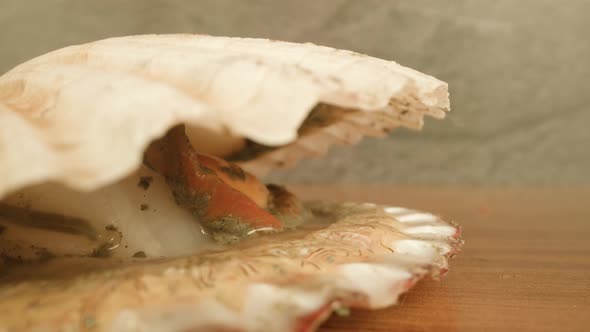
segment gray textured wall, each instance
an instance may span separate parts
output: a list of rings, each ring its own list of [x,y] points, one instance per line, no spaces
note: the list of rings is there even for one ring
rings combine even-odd
[[[514,0],[489,1],[479,0],[400,0],[396,1],[342,0],[284,1],[270,0],[250,1],[78,0],[0,0],[0,73],[31,57],[69,44],[80,43],[111,36],[146,33],[196,32],[219,35],[264,37],[302,42],[307,41],[353,50],[398,62],[441,78],[450,84],[453,112],[444,122],[428,121],[422,133],[399,131],[386,140],[368,139],[354,149],[336,148],[324,159],[304,162],[295,172],[274,174],[273,180],[308,182],[432,183],[493,184],[569,184],[590,183],[590,112],[588,108],[590,101],[590,1]]]

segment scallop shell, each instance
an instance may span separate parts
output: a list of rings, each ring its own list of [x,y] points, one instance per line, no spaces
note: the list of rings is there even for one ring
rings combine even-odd
[[[100,260],[66,262],[55,260],[37,269],[32,278],[30,269],[14,269],[4,277],[4,286],[0,288],[0,331],[289,331],[312,331],[334,311],[349,308],[382,308],[395,303],[399,296],[427,274],[437,277],[447,272],[447,259],[457,251],[460,244],[458,228],[431,214],[397,207],[384,207],[371,204],[353,204],[331,205],[317,203],[312,208],[325,218],[327,211],[336,211],[333,222],[283,237],[272,236],[231,249],[185,258],[170,259],[139,264],[106,263]],[[86,272],[82,274],[67,271],[73,266]],[[52,278],[56,270],[69,277]]]
[[[266,40],[184,35],[152,35],[114,38],[58,50],[26,62],[0,77],[0,150],[3,158],[0,164],[0,198],[9,192],[25,186],[48,181],[62,182],[78,190],[93,190],[128,175],[140,165],[142,152],[148,143],[174,124],[182,122],[222,134],[248,138],[258,143],[281,147],[242,165],[259,176],[275,167],[292,165],[302,157],[323,154],[331,144],[357,142],[361,134],[378,135],[397,127],[421,128],[424,114],[442,118],[450,106],[446,83],[391,62],[351,52],[308,44],[298,44]],[[297,138],[298,127],[318,102],[352,110],[340,121]]]
[[[97,192],[109,185],[115,185],[138,170],[145,147],[175,124],[186,123],[192,132],[231,139],[246,139],[272,148],[253,159],[242,161],[242,166],[259,175],[275,168],[293,166],[300,158],[320,156],[333,144],[353,144],[366,135],[380,136],[399,126],[421,129],[424,115],[442,118],[450,107],[446,83],[391,62],[347,51],[312,45],[263,40],[191,35],[152,35],[115,38],[61,49],[26,62],[0,77],[0,199],[25,187],[51,182],[64,184],[74,191]],[[334,310],[347,307],[379,308],[394,304],[399,295],[425,275],[438,276],[447,272],[447,259],[460,248],[459,228],[425,212],[366,204],[308,203],[316,217],[314,222],[300,230],[248,240],[236,247],[195,254],[187,257],[149,260],[133,259],[57,258],[33,267],[6,266],[0,281],[0,331],[157,331],[166,330],[311,331]],[[327,123],[301,132],[300,127],[318,103],[337,115]]]

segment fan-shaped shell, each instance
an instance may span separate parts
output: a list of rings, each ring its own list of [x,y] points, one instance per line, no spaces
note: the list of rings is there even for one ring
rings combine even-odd
[[[29,270],[16,268],[4,277],[6,283],[21,281],[11,286],[0,287],[0,330],[15,331],[220,331],[312,331],[335,310],[342,308],[382,308],[396,302],[399,295],[409,289],[420,279],[428,275],[436,277],[447,272],[447,259],[459,249],[459,229],[430,214],[403,208],[378,206],[370,204],[351,204],[333,205],[319,204],[310,208],[328,219],[326,223],[320,222],[310,229],[244,244],[237,248],[186,258],[169,259],[122,266],[120,262],[64,261],[56,260],[37,269],[33,278]],[[83,274],[76,273],[76,267],[87,272]],[[53,279],[57,271],[62,277]]]
[[[247,138],[261,144],[282,147],[242,164],[258,175],[274,167],[294,164],[301,157],[323,153],[328,146],[337,143],[354,143],[363,134],[378,135],[399,126],[421,128],[424,114],[442,118],[449,105],[446,83],[394,63],[351,52],[308,44],[298,44],[266,40],[186,35],[151,35],[114,38],[54,51],[18,66],[0,78],[0,122],[3,128],[0,138],[0,197],[15,189],[43,181],[59,181],[77,189],[91,190],[123,177],[138,167],[143,149],[152,140],[174,124],[181,122],[222,135]],[[318,102],[353,110],[340,120],[297,139],[298,128]]]

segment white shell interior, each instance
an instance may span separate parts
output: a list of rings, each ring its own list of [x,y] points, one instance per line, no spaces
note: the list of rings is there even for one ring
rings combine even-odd
[[[56,213],[67,216],[81,218],[88,221],[99,234],[112,225],[122,236],[108,253],[115,257],[130,257],[141,250],[149,257],[173,256],[194,254],[204,250],[218,247],[202,230],[191,214],[177,205],[165,180],[159,175],[146,167],[141,167],[138,171],[118,182],[91,192],[80,192],[61,185],[48,183],[31,187],[17,192],[6,199],[6,203],[39,211]],[[10,222],[0,214],[0,223],[6,226],[0,246],[0,250],[8,251],[11,256],[23,255],[32,244],[44,248],[55,254],[85,255],[103,244],[103,238],[90,242],[82,236],[64,235],[57,232],[31,228],[25,230],[18,226],[18,222]],[[142,178],[151,179],[147,189],[139,185]],[[22,235],[16,240],[15,229],[22,230]],[[21,251],[12,249],[18,243]],[[35,238],[30,234],[39,234]]]

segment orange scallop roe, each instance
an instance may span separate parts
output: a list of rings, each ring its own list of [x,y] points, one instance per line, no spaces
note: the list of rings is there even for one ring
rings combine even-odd
[[[164,176],[170,186],[178,204],[189,210],[198,217],[205,227],[217,221],[230,219],[246,225],[252,229],[282,229],[283,225],[278,219],[266,210],[268,204],[269,192],[266,186],[253,176],[235,165],[218,158],[197,153],[189,142],[182,124],[171,129],[163,138],[152,143],[146,151],[144,158],[146,164]]]

